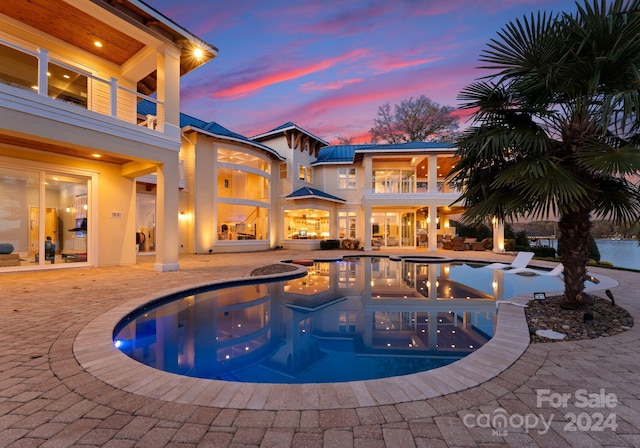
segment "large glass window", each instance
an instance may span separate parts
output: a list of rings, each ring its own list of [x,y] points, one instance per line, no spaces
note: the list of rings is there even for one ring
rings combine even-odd
[[[298,209],[294,210],[284,210],[284,226],[286,239],[327,239],[330,235],[330,215],[329,211],[313,209]]]
[[[268,215],[269,209],[263,207],[244,205],[225,203],[219,203],[217,209],[218,233],[218,240],[264,240],[269,238],[268,228]]]
[[[238,170],[226,168],[219,168],[217,180],[218,186],[218,197],[229,198],[258,200],[263,201],[268,201],[269,197],[269,180],[260,175]]]
[[[338,188],[343,189],[353,189],[357,188],[356,169],[354,168],[339,168],[338,173]]]
[[[88,79],[85,75],[53,63],[49,63],[48,68],[48,95],[52,98],[81,106],[87,109],[88,99]]]
[[[36,57],[2,44],[0,44],[0,82],[16,87],[28,89],[38,89],[38,61]]]
[[[271,169],[270,161],[253,154],[229,149],[219,148],[217,152],[217,168],[216,172],[217,186],[217,239],[221,241],[256,240],[269,240],[270,173]]]
[[[372,229],[372,246],[379,246],[387,247],[396,246],[415,246],[415,242],[414,238],[415,234],[414,227],[415,214],[412,212],[405,213],[391,212],[373,212],[371,221]]]
[[[271,165],[269,161],[252,154],[245,152],[222,148],[218,148],[217,153],[217,158],[218,162],[234,164],[235,165],[239,165],[243,167],[253,168],[265,172],[269,174],[271,169]]]
[[[411,193],[415,191],[415,175],[414,170],[399,170],[374,170],[373,183],[373,189],[375,193],[393,193],[397,194],[402,193]]]
[[[0,267],[45,265],[67,262],[87,262],[88,248],[88,178],[65,174],[0,166]]]

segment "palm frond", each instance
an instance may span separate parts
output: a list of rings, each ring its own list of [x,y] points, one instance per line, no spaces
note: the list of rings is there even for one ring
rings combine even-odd
[[[585,145],[579,148],[577,152],[577,159],[582,166],[592,172],[605,174],[611,176],[621,176],[637,174],[640,170],[640,148],[636,145],[615,139],[611,138],[604,140],[591,140]]]
[[[602,178],[598,183],[601,193],[595,199],[594,207],[596,216],[602,218],[608,218],[613,220],[616,224],[637,222],[640,218],[640,187],[623,178]]]

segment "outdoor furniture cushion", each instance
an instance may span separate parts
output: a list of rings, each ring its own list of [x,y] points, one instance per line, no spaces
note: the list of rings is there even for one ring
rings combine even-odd
[[[0,246],[0,254],[10,254],[13,252],[14,248],[14,247],[12,244],[8,243],[1,243]]]

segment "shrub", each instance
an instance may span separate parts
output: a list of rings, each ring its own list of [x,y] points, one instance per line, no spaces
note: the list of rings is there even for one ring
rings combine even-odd
[[[556,256],[556,249],[552,247],[532,247],[527,250],[534,252],[534,257],[539,258],[555,258]]]
[[[320,241],[320,247],[322,250],[326,250],[337,249],[340,247],[340,240],[324,240]]]
[[[514,251],[516,248],[515,239],[505,239],[504,242],[504,247],[505,251]]]

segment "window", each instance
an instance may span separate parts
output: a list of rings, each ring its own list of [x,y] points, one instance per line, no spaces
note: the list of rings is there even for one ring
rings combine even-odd
[[[330,215],[329,211],[313,209],[299,209],[295,210],[284,210],[284,226],[286,239],[324,239],[330,237]]]
[[[271,170],[270,162],[266,159],[257,156],[250,153],[223,148],[219,148],[217,151],[217,161],[222,163],[238,165],[244,167],[265,172],[265,173],[270,174]]]
[[[229,198],[255,200],[267,202],[269,197],[269,179],[261,175],[256,174],[235,169],[223,168],[222,167],[217,170],[218,174],[218,196],[222,198]]]
[[[338,331],[344,333],[352,333],[356,331],[356,312],[339,312],[338,321]]]
[[[85,176],[23,167],[0,165],[0,242],[11,244],[12,250],[0,267],[11,267],[39,265],[53,265],[63,262],[86,262],[89,248],[88,239],[91,235],[87,231],[89,205],[88,196],[90,178]]]
[[[353,189],[357,188],[356,173],[356,168],[340,168],[338,172],[338,188],[343,189]]]
[[[269,209],[262,207],[225,203],[219,203],[217,208],[218,234],[218,240],[231,240],[235,241],[244,240],[265,240],[269,238],[268,223],[268,217]]]
[[[284,163],[280,163],[280,179],[286,179],[288,175],[287,168],[287,164],[286,162]]]
[[[269,160],[253,153],[224,148],[217,148],[217,167],[215,172],[217,187],[217,201],[216,216],[217,228],[215,233],[218,241],[269,240],[269,222],[270,176],[271,168]]]
[[[372,187],[375,193],[412,193],[414,190],[414,183],[415,175],[413,170],[374,170],[373,183]]]
[[[339,212],[339,238],[347,238],[352,239],[356,238],[357,233],[356,230],[356,221],[357,213],[353,211],[349,212]]]
[[[299,165],[299,180],[308,183],[312,183],[312,168],[307,166],[301,165]]]

